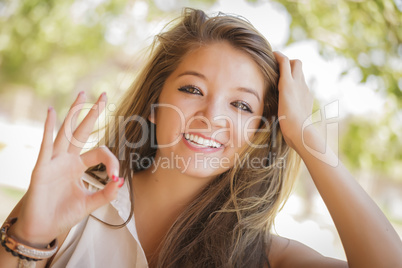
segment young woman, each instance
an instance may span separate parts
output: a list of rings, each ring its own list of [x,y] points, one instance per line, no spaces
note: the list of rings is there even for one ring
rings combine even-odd
[[[208,18],[202,11],[186,9],[178,23],[156,38],[150,59],[115,111],[115,120],[108,125],[103,145],[80,155],[81,150],[106,102],[106,95],[102,94],[84,120],[76,127],[77,114],[85,100],[85,93],[78,94],[54,142],[52,136],[55,123],[55,111],[49,108],[41,149],[28,191],[12,212],[2,231],[0,267],[33,266],[76,267],[301,267],[402,267],[402,243],[388,220],[341,163],[333,166],[334,153],[327,153],[317,159],[310,151],[325,151],[325,141],[312,127],[302,127],[311,114],[312,98],[304,79],[300,61],[288,59],[279,52],[272,52],[270,45],[250,24],[239,18],[222,14]],[[299,161],[295,151],[305,163],[334,220],[346,252],[348,262],[327,258],[298,242],[269,234],[275,215],[288,194],[298,169]]]

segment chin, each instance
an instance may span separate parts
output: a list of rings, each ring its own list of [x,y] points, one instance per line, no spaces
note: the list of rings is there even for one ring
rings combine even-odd
[[[206,179],[213,179],[223,173],[229,169],[223,169],[221,168],[217,169],[201,167],[187,167],[187,169],[182,168],[181,170],[180,168],[180,172],[188,176],[201,179],[205,178]]]

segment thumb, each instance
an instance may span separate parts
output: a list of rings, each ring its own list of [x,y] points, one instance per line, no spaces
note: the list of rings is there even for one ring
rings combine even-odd
[[[86,205],[88,212],[89,213],[94,212],[93,211],[102,206],[110,202],[116,198],[118,191],[122,186],[124,183],[124,178],[122,177],[120,178],[116,176],[113,176],[113,180],[110,181],[103,189],[92,194],[87,196]]]

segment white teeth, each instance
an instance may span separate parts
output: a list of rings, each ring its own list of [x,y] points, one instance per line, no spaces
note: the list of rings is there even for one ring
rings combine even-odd
[[[199,146],[212,147],[218,148],[222,146],[223,145],[219,143],[208,139],[205,139],[199,136],[192,134],[185,133],[185,138],[191,142],[194,143]]]

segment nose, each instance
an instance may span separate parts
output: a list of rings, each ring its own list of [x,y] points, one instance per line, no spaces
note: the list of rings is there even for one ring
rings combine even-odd
[[[205,123],[205,124],[210,125],[213,127],[220,128],[228,127],[230,123],[230,119],[228,115],[229,114],[225,112],[226,107],[225,106],[219,99],[214,99],[216,100],[209,101],[205,103],[205,105],[198,110],[196,114],[197,118],[198,118]]]

